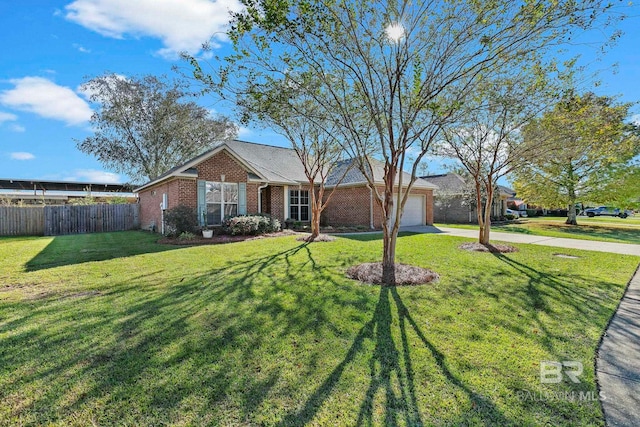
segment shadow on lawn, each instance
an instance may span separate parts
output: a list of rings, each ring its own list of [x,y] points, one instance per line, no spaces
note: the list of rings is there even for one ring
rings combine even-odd
[[[26,271],[28,272],[95,261],[101,261],[143,254],[175,250],[174,246],[156,244],[159,235],[140,231],[126,231],[124,232],[98,233],[58,236],[53,237],[49,244],[25,265]]]
[[[382,231],[378,232],[369,232],[357,233],[339,234],[335,234],[336,237],[340,237],[352,240],[360,241],[364,242],[380,240],[381,242],[383,236]],[[421,233],[406,231],[402,231],[398,233],[398,238],[416,235],[424,233]]]
[[[45,424],[53,421],[64,422],[90,409],[99,425],[101,420],[119,420],[124,424],[141,424],[180,423],[184,412],[195,418],[190,421],[196,424],[214,424],[224,410],[240,401],[236,414],[249,420],[281,377],[281,363],[269,363],[263,359],[266,351],[276,345],[296,345],[290,338],[319,334],[322,328],[341,332],[333,327],[331,314],[354,306],[365,312],[371,301],[365,291],[338,295],[330,295],[309,291],[311,280],[335,285],[335,274],[316,263],[310,245],[305,243],[277,253],[244,262],[229,261],[225,266],[194,277],[139,276],[113,286],[111,291],[78,298],[59,297],[51,300],[38,310],[27,310],[25,315],[0,325],[0,333],[8,327],[17,332],[6,338],[0,353],[0,366],[11,366],[17,372],[24,368],[18,379],[0,380],[0,399],[13,401],[21,395],[25,384],[44,384],[42,392],[29,401],[7,409],[8,413],[30,417],[22,420],[35,424]],[[233,402],[225,401],[230,394],[240,398]],[[291,307],[285,303],[292,298],[296,303]],[[91,306],[99,298],[100,305]]]
[[[376,395],[381,391],[384,395],[384,426],[406,425],[415,426],[424,426],[418,403],[409,334],[416,334],[421,344],[428,350],[447,381],[465,394],[477,410],[482,412],[486,420],[485,425],[508,425],[512,424],[488,398],[475,392],[456,376],[449,368],[444,354],[431,343],[410,314],[395,287],[381,287],[378,301],[372,318],[361,328],[343,360],[307,400],[299,410],[286,416],[279,426],[302,426],[310,422],[331,394],[349,365],[363,349],[365,340],[374,340],[375,346],[369,362],[369,384],[365,395],[359,407],[356,425],[361,426],[374,424],[374,402]],[[393,309],[397,312],[401,338],[398,344],[394,341],[392,332],[393,322]]]

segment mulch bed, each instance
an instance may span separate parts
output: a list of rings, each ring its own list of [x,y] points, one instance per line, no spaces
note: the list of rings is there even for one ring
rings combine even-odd
[[[250,240],[254,240],[266,238],[287,236],[300,234],[290,230],[285,230],[275,233],[271,233],[255,236],[249,235],[245,236],[235,235],[237,236],[227,235],[218,235],[211,238],[204,238],[201,236],[196,236],[192,239],[184,239],[164,237],[158,240],[157,243],[161,244],[186,246],[203,245],[210,245],[230,243]]]
[[[476,242],[472,242],[468,243],[465,243],[459,246],[459,249],[470,251],[480,252],[501,253],[508,253],[517,252],[518,248],[510,245],[500,244],[494,244],[484,245],[480,243]]]
[[[396,263],[396,286],[409,286],[422,285],[439,280],[439,275],[431,270],[411,265]],[[373,284],[382,285],[382,262],[375,263],[366,263],[350,267],[346,273],[347,277],[369,284]]]
[[[328,242],[335,241],[335,237],[325,234],[320,233],[313,241],[314,242]],[[310,233],[305,233],[304,235],[300,236],[295,240],[299,241],[308,242],[308,238],[310,237]]]

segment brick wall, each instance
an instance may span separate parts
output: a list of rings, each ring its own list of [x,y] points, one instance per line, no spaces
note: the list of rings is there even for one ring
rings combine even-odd
[[[370,226],[370,190],[365,186],[359,186],[355,187],[338,187],[331,199],[323,214],[323,222],[331,226],[350,225]],[[411,194],[420,194],[425,195],[426,223],[430,225],[433,224],[433,191],[426,189],[413,189]],[[377,202],[374,195],[373,206],[373,218],[374,228],[378,229],[382,227],[383,218],[381,206]],[[378,186],[378,192],[383,193],[384,187]]]
[[[322,215],[322,222],[334,226],[350,226],[361,225],[369,227],[370,221],[370,190],[365,186],[357,186],[355,187],[338,187],[334,192],[329,202]],[[328,197],[331,189],[325,190],[325,199]]]
[[[278,219],[284,224],[284,220],[286,219],[284,215],[284,186],[270,186],[271,206],[271,210],[270,214],[274,217]]]

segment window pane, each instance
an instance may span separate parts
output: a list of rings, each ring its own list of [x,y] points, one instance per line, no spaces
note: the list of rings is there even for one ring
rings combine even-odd
[[[224,200],[225,204],[228,203],[237,203],[238,201],[238,184],[236,183],[227,183],[223,184],[224,188]]]
[[[207,203],[221,203],[221,184],[214,182],[207,182],[206,185],[207,190],[206,195],[206,199]]]
[[[234,217],[232,216],[237,216],[237,204],[226,204],[226,202],[224,206],[225,212],[225,217],[230,217],[228,216]]]
[[[305,206],[303,205],[301,206],[300,207],[300,220],[303,221],[309,221],[309,206]]]
[[[305,190],[300,192],[300,204],[303,205],[308,205],[309,203],[309,191]]]
[[[290,190],[290,204],[292,205],[296,205],[299,203],[298,200],[298,190]]]
[[[290,206],[290,212],[289,217],[294,220],[299,220],[298,215],[298,207],[296,206]]]
[[[207,225],[217,225],[221,224],[221,204],[207,204]]]

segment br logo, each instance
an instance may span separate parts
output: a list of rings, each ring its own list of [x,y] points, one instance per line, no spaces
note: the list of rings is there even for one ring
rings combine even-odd
[[[581,362],[575,361],[565,361],[561,362],[553,361],[540,361],[540,379],[541,383],[560,383],[563,379],[563,374],[567,376],[573,383],[580,383],[579,377],[583,372],[583,366]]]

